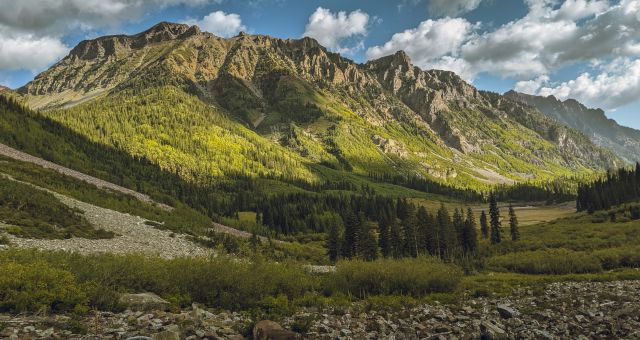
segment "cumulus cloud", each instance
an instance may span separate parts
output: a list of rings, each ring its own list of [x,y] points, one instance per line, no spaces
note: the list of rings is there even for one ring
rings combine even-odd
[[[542,75],[534,79],[525,81],[520,81],[516,83],[514,90],[520,92],[528,94],[537,94],[538,90],[551,79],[546,75]]]
[[[138,19],[150,10],[178,5],[194,6],[221,2],[222,0],[44,0],[0,0],[0,65],[0,69],[5,70],[27,69],[35,72],[58,60],[68,52],[69,48],[63,43],[61,38],[70,32],[79,30],[88,32],[100,28],[115,26],[122,22]]]
[[[227,37],[235,35],[241,31],[246,30],[246,28],[242,23],[241,17],[237,14],[232,13],[228,14],[222,11],[215,11],[206,16],[201,20],[187,20],[187,23],[192,25],[194,24],[199,26],[203,30],[217,35],[223,37]]]
[[[367,34],[367,30],[370,18],[368,14],[360,10],[356,10],[349,13],[342,11],[333,14],[329,9],[318,7],[314,13],[310,16],[303,35],[317,40],[324,46],[334,51],[342,53],[349,53],[361,48],[364,46],[361,38]]]
[[[391,39],[383,45],[369,48],[366,53],[368,59],[373,59],[392,54],[399,50],[404,50],[412,59],[414,63],[424,68],[431,68],[435,67],[460,72],[464,70],[468,70],[469,66],[465,61],[455,57],[458,53],[461,46],[467,39],[474,26],[466,20],[461,18],[443,18],[443,19],[423,21],[418,27],[394,34]]]
[[[436,17],[445,16],[454,16],[472,11],[476,9],[480,4],[482,0],[428,0],[428,10],[431,15]]]
[[[531,79],[571,64],[615,57],[631,57],[640,55],[640,0],[622,0],[613,6],[606,0],[567,0],[561,3],[554,0],[526,0],[528,15],[491,30],[483,31],[481,24],[473,24],[462,18],[431,20],[424,21],[418,27],[396,34],[384,45],[370,47],[366,54],[369,59],[378,58],[404,48],[418,66],[425,68],[437,67],[459,72],[467,79],[472,79],[479,73],[484,72],[499,76]],[[458,1],[442,1],[453,8]],[[446,27],[445,33],[437,27]]]
[[[0,25],[27,32],[42,35],[55,35],[68,33],[69,29],[78,28],[87,29],[117,24],[124,21],[137,19],[151,9],[164,8],[177,5],[197,6],[209,3],[218,3],[222,0],[66,0],[62,1],[58,0],[0,0]]]
[[[601,72],[597,74],[583,73],[575,79],[552,86],[540,88],[536,93],[544,96],[553,95],[561,99],[572,98],[587,104],[587,105],[611,110],[640,100],[640,59],[621,58],[601,67]]]
[[[57,39],[47,37],[39,38],[28,35],[15,36],[17,37],[0,36],[0,69],[5,70],[13,70],[24,69],[35,70],[43,68],[67,54],[70,49]]]

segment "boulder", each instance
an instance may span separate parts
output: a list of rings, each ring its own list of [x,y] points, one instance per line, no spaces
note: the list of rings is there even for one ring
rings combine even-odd
[[[480,326],[481,334],[481,339],[486,340],[498,340],[507,339],[507,333],[501,328],[497,325],[492,322],[487,321],[483,321]]]
[[[302,337],[297,333],[291,331],[285,330],[277,323],[273,321],[267,320],[263,320],[255,324],[253,331],[253,340],[289,340],[302,339]]]
[[[153,293],[140,293],[138,294],[124,294],[120,297],[119,301],[122,305],[135,311],[167,310],[170,308],[171,304],[157,295]]]
[[[501,317],[506,318],[511,318],[516,316],[519,314],[517,310],[507,305],[502,304],[498,304],[500,305],[497,305],[497,310]]]
[[[171,330],[167,330],[153,335],[152,338],[154,340],[180,340],[181,336],[180,332]]]

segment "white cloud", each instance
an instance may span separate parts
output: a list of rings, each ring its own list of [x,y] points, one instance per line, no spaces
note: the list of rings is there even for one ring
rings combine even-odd
[[[25,34],[11,36],[3,32],[0,36],[0,70],[13,70],[26,69],[34,71],[41,69],[56,61],[68,53],[69,48],[58,39],[49,37],[34,37],[33,35]]]
[[[334,51],[342,53],[347,53],[352,52],[363,47],[362,37],[367,34],[367,29],[370,18],[368,14],[360,10],[356,10],[349,13],[341,11],[333,14],[329,9],[318,7],[314,13],[310,16],[303,35],[317,40],[324,46]],[[355,43],[352,39],[358,39]]]
[[[526,81],[520,81],[516,83],[514,90],[520,92],[528,94],[536,94],[540,88],[551,79],[546,75],[542,75],[534,79]]]
[[[462,44],[467,40],[473,29],[473,25],[463,18],[443,18],[443,19],[423,21],[417,28],[394,34],[390,40],[381,46],[375,46],[368,49],[366,54],[368,59],[373,59],[392,54],[399,50],[404,50],[411,58],[414,63],[423,68],[431,68],[435,67],[448,70],[457,71],[467,70],[469,67],[465,61],[455,58]]]
[[[476,9],[480,4],[482,0],[428,0],[428,9],[430,14],[437,17],[444,16],[454,16],[472,11]]]
[[[242,23],[241,17],[237,14],[232,13],[228,14],[222,11],[215,11],[206,16],[201,20],[187,20],[187,23],[191,25],[196,24],[203,30],[217,35],[223,37],[229,37],[235,35],[241,31],[246,30],[246,28]]]
[[[80,28],[85,29],[116,25],[124,21],[137,19],[152,9],[164,8],[177,5],[198,6],[210,3],[218,3],[222,0],[43,0],[0,0],[0,24],[13,29],[43,36],[47,35],[54,36],[67,33],[72,29]]]
[[[640,55],[640,0],[622,0],[613,6],[606,0],[567,0],[562,2],[555,0],[524,0],[529,9],[528,15],[483,33],[481,24],[472,24],[461,18],[423,21],[418,27],[396,34],[385,44],[368,48],[367,57],[371,59],[390,54],[403,48],[418,66],[425,68],[439,67],[459,72],[468,80],[483,72],[499,76],[529,79],[548,74],[566,65],[616,57],[631,57]],[[442,1],[451,6],[459,1]],[[447,28],[441,31],[438,27]]]
[[[640,100],[640,59],[620,58],[607,65],[602,66],[600,74],[594,75],[587,73],[583,73],[575,79],[550,87],[542,87],[537,93],[544,96],[553,95],[561,99],[573,98],[590,106],[612,110]]]
[[[0,59],[0,70],[8,70],[25,69],[37,72],[59,59],[67,53],[70,48],[61,41],[61,37],[71,32],[85,32],[90,35],[92,30],[105,27],[112,28],[123,22],[136,20],[153,9],[164,8],[177,5],[196,6],[212,3],[219,3],[223,0],[19,0],[0,0]]]

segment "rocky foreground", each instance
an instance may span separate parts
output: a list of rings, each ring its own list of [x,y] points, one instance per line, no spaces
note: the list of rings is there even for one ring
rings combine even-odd
[[[19,339],[57,338],[70,339],[129,339],[133,340],[156,339],[241,339],[256,335],[259,339],[295,339],[299,338],[320,339],[442,339],[475,338],[495,339],[518,338],[552,339],[556,338],[577,339],[594,339],[599,338],[640,339],[640,281],[620,281],[616,282],[568,282],[549,284],[543,290],[522,289],[505,298],[470,298],[460,305],[429,304],[392,311],[367,310],[361,303],[347,308],[303,308],[295,314],[280,321],[283,327],[303,332],[299,334],[283,329],[274,322],[262,321],[257,323],[248,314],[207,310],[195,306],[177,313],[165,312],[169,304],[151,294],[129,295],[129,310],[121,313],[94,312],[80,319],[62,315],[46,316],[0,316],[0,338]]]

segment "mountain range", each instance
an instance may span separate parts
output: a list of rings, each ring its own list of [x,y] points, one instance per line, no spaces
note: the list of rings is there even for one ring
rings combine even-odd
[[[579,130],[588,136],[595,143],[600,146],[611,150],[618,156],[628,162],[636,162],[640,160],[640,131],[620,125],[612,119],[606,117],[603,110],[599,109],[590,109],[574,99],[568,99],[562,102],[553,96],[542,97],[530,95],[513,91],[508,91],[505,96],[516,101],[532,106],[549,116],[571,127]]]
[[[361,65],[329,51],[312,38],[284,39],[242,33],[227,39],[202,31],[196,26],[163,22],[139,34],[107,36],[81,42],[66,57],[17,91],[17,96],[30,107],[93,141],[115,147],[137,157],[145,157],[163,168],[189,180],[236,175],[295,179],[309,182],[353,176],[414,176],[427,178],[462,187],[485,187],[492,184],[551,179],[620,166],[637,158],[640,141],[640,132],[619,126],[605,118],[601,111],[588,109],[574,101],[559,102],[553,98],[538,98],[512,92],[503,95],[478,90],[453,72],[419,69],[403,51]]]

